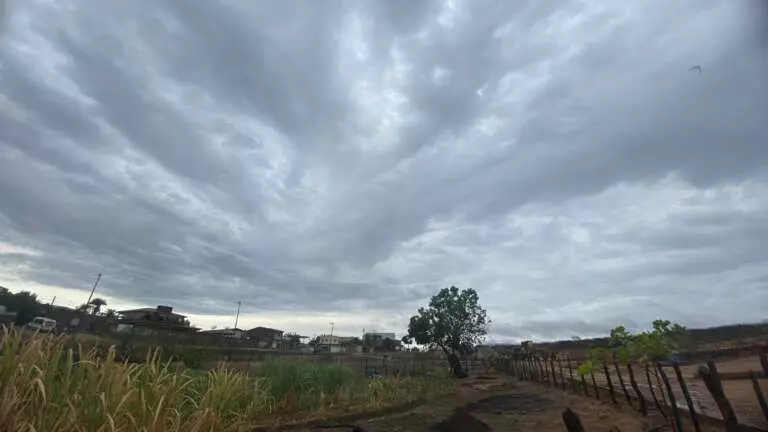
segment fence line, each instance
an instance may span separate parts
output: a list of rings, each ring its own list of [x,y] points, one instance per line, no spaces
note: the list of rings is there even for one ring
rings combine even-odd
[[[673,431],[683,431],[683,420],[687,419],[697,432],[701,431],[701,424],[706,423],[723,427],[725,431],[768,431],[768,404],[759,377],[768,377],[768,360],[764,349],[759,354],[762,373],[749,372],[755,404],[750,411],[756,412],[758,408],[763,418],[749,418],[749,422],[740,422],[733,407],[724,390],[722,380],[713,361],[708,361],[706,366],[700,366],[697,376],[702,380],[705,388],[691,386],[686,380],[678,362],[648,364],[610,365],[605,362],[585,376],[578,374],[575,368],[578,364],[569,358],[546,357],[530,354],[516,354],[498,359],[495,366],[498,370],[515,376],[521,380],[531,381],[599,399],[608,400],[617,405],[628,405],[638,409],[644,417],[649,415],[649,410],[656,411],[669,421]],[[673,372],[665,370],[671,365]]]

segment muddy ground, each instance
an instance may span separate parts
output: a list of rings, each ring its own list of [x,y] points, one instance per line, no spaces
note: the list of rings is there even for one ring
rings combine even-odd
[[[630,407],[618,408],[604,402],[576,395],[530,382],[519,382],[507,377],[497,377],[492,380],[476,380],[462,384],[458,395],[433,401],[407,412],[368,420],[359,420],[355,423],[370,432],[421,432],[432,431],[437,423],[451,416],[457,408],[461,407],[490,426],[493,431],[501,432],[512,431],[566,431],[561,415],[567,406],[580,415],[587,432],[615,431],[630,432],[648,431],[654,426],[664,424],[663,418],[655,416],[644,418]],[[307,429],[302,432],[317,431],[344,431],[344,429]]]

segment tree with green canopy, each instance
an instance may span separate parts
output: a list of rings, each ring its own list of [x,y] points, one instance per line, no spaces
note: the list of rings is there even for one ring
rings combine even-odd
[[[436,295],[432,297],[428,306],[419,308],[418,313],[410,318],[407,335],[402,338],[403,344],[409,344],[413,342],[430,347],[438,347],[446,355],[452,375],[458,378],[464,378],[468,374],[463,370],[458,356],[470,354],[476,346],[483,342],[490,323],[486,310],[479,305],[479,296],[475,289],[469,288],[461,290],[454,286],[440,290]]]
[[[34,317],[43,313],[43,308],[36,294],[28,291],[22,291],[13,293],[5,287],[0,287],[0,304],[6,307],[9,312],[16,312],[15,325],[24,325],[31,321]]]

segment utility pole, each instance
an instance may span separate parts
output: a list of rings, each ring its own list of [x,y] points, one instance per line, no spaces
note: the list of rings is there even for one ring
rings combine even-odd
[[[238,326],[239,316],[241,305],[241,301],[237,301],[237,309],[234,327],[235,331],[237,330]]]
[[[98,285],[102,276],[102,274],[97,272],[96,279],[93,286],[87,301],[85,305],[90,305],[91,300]]]
[[[332,346],[332,342],[334,326],[334,322],[330,322],[331,329],[330,330],[330,334],[328,338],[328,349],[329,353],[332,351],[331,346]]]
[[[91,302],[95,291],[99,283],[102,276],[102,273],[97,273],[96,278],[89,296],[87,301],[85,305],[88,306]],[[76,328],[81,330],[85,328],[86,324],[86,318],[85,320],[86,315],[85,311],[82,311],[77,326],[76,324]]]

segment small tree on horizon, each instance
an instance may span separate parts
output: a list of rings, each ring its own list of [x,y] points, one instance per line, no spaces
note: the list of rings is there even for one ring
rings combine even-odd
[[[102,307],[107,305],[107,301],[101,298],[97,297],[91,300],[89,304],[92,307],[91,312],[92,315],[96,315],[100,312]]]
[[[410,318],[407,335],[402,338],[403,343],[408,344],[415,343],[441,349],[446,356],[453,376],[460,378],[467,376],[460,363],[459,356],[471,353],[475,347],[483,342],[490,323],[486,310],[479,305],[479,297],[475,289],[469,288],[461,290],[454,286],[440,290],[436,295],[432,297],[427,308],[422,307],[418,309],[418,314]]]

